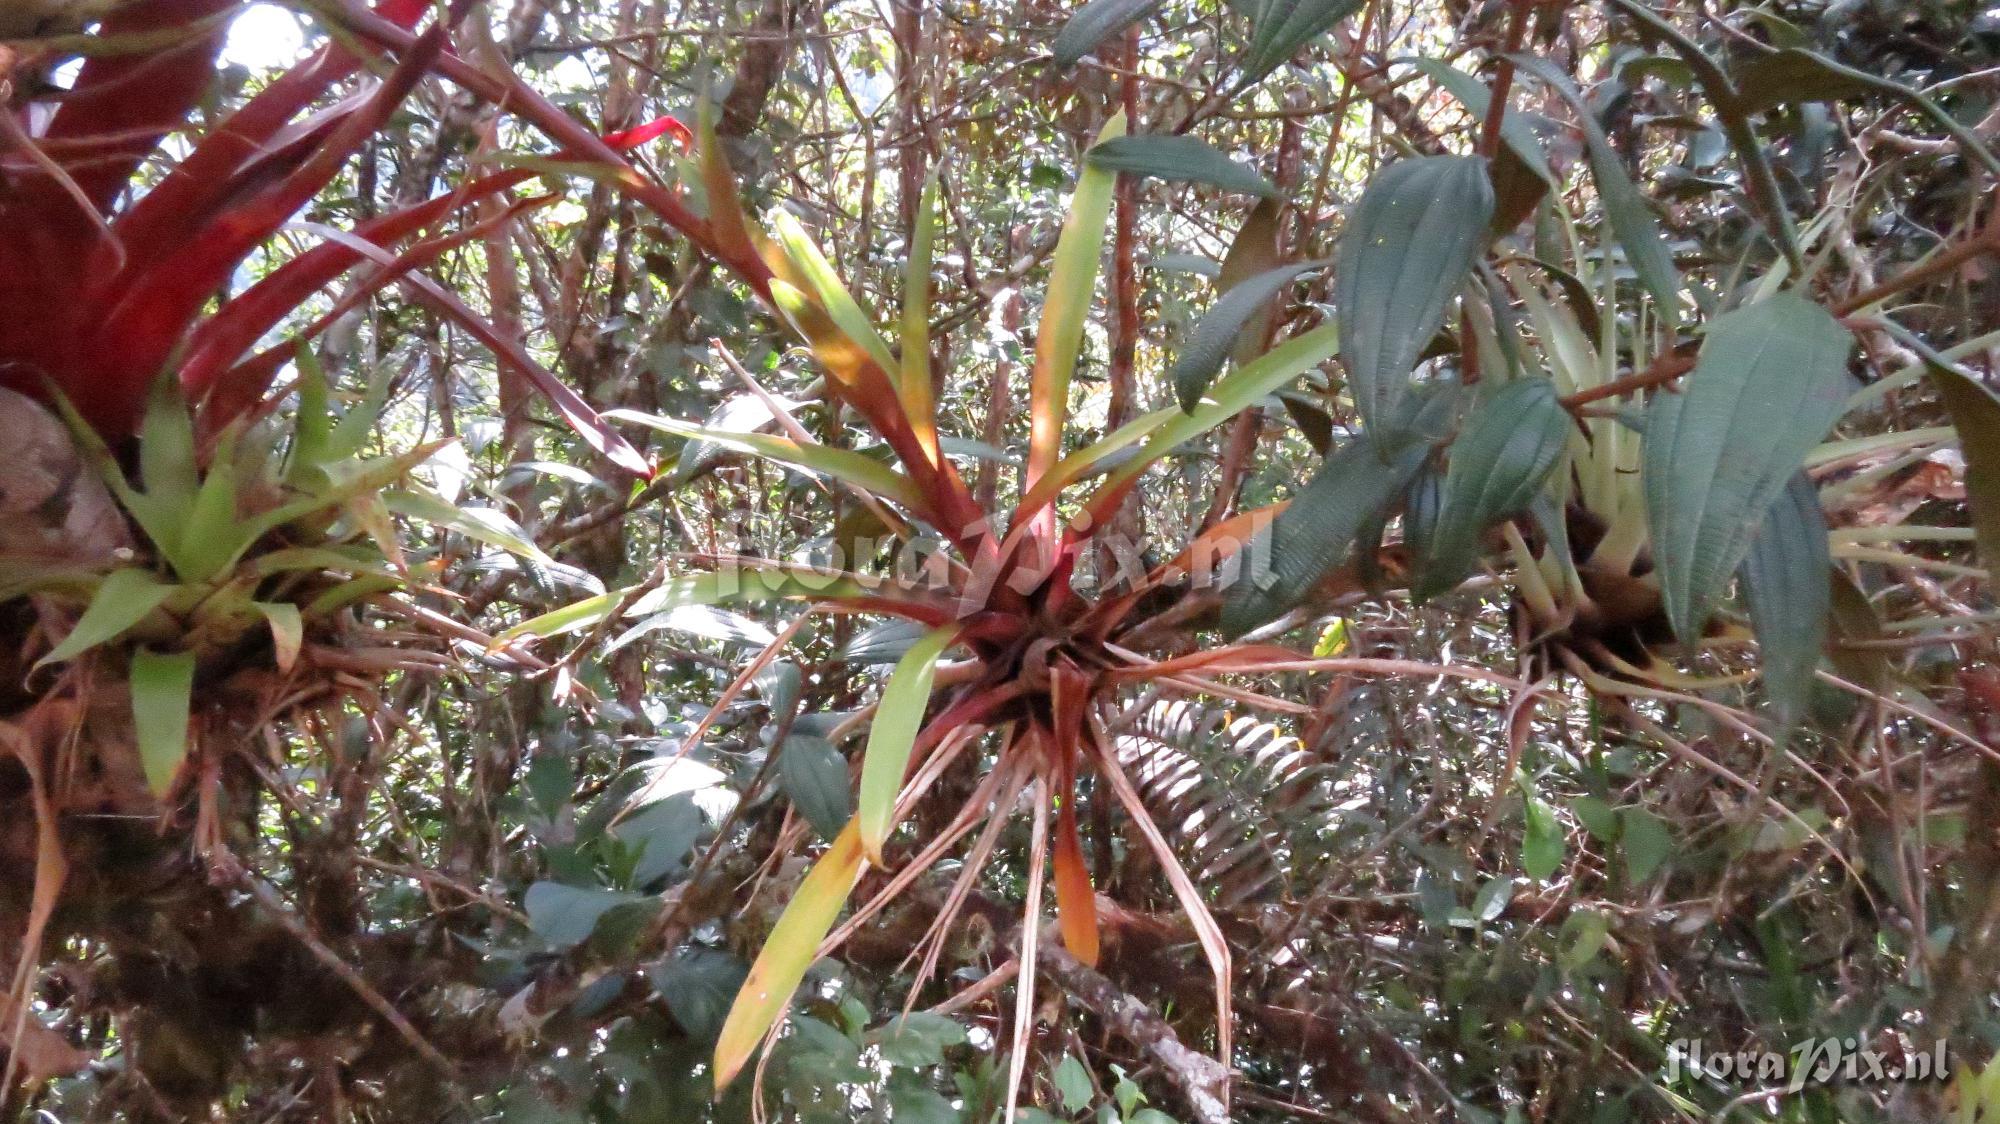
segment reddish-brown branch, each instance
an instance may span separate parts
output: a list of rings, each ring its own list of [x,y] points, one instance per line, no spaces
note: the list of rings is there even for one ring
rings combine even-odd
[[[1515,72],[1512,56],[1521,50],[1529,24],[1534,12],[1534,0],[1512,0],[1510,20],[1505,48],[1497,64],[1491,87],[1491,94],[1478,149],[1480,155],[1490,158],[1496,155]]]
[[[1588,404],[1606,399],[1625,396],[1668,383],[1694,367],[1695,357],[1691,354],[1676,351],[1664,354],[1655,359],[1645,371],[1567,396],[1561,403],[1573,412]]]

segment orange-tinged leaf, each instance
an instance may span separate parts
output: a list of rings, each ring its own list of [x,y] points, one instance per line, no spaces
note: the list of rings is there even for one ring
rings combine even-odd
[[[933,171],[922,196],[910,240],[900,327],[901,371],[900,387],[906,414],[929,455],[936,461],[939,455],[934,394],[930,364],[930,275],[933,261],[939,190],[937,174]]]
[[[1061,795],[1053,861],[1059,921],[1064,944],[1070,953],[1086,965],[1095,966],[1100,958],[1099,931],[1094,892],[1079,840],[1074,792],[1072,786]]]
[[[783,210],[773,211],[770,218],[779,246],[820,307],[831,319],[836,329],[850,341],[862,348],[883,372],[898,369],[898,363],[867,312],[842,282],[832,264],[793,215]]]
[[[720,146],[715,127],[715,114],[712,104],[703,103],[698,120],[700,136],[699,153],[700,170],[708,211],[707,220],[711,235],[721,249],[731,256],[755,259],[757,254],[739,198],[737,181]]]
[[[895,825],[894,806],[904,780],[930,698],[937,663],[943,653],[956,639],[962,627],[955,623],[930,630],[914,644],[898,662],[885,687],[872,722],[862,764],[856,819],[864,852],[876,865],[882,865],[882,845]]]
[[[716,1089],[726,1088],[753,1055],[771,1027],[779,1021],[809,967],[819,954],[819,947],[859,879],[864,864],[857,821],[851,821],[805,877],[772,930],[737,995],[718,1038],[714,1060]]]
[[[1111,170],[1086,163],[1073,195],[1068,216],[1054,252],[1051,275],[1037,337],[1031,388],[1030,446],[1025,480],[1030,487],[1057,462],[1066,416],[1068,393],[1093,293],[1116,176]],[[1124,135],[1126,124],[1122,113],[1114,115],[1098,134],[1097,143]]]

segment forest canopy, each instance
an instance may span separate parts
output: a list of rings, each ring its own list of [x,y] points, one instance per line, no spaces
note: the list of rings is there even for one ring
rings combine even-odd
[[[2000,1121],[2000,155],[2000,8],[1891,0],[881,0],[3,0],[0,37],[0,1116],[33,1121],[699,1122]]]

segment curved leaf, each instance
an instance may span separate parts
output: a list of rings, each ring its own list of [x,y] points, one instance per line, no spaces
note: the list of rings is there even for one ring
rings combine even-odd
[[[1058,66],[1067,67],[1074,65],[1107,38],[1143,18],[1159,5],[1162,0],[1091,0],[1074,12],[1058,34],[1052,46],[1054,60]]]
[[[625,409],[608,410],[604,417],[632,422],[727,449],[772,460],[840,480],[880,498],[887,499],[919,512],[929,509],[912,480],[879,461],[855,451],[754,432],[729,433],[677,420]]]
[[[1271,621],[1304,600],[1323,576],[1341,562],[1361,529],[1407,487],[1430,457],[1428,435],[1440,427],[1456,394],[1441,390],[1425,396],[1407,424],[1417,439],[1383,440],[1362,434],[1329,457],[1295,498],[1237,554],[1238,568],[1224,598],[1220,620],[1225,633],[1238,636]]]
[[[1386,425],[1423,350],[1440,328],[1450,305],[1485,246],[1496,199],[1483,161],[1473,157],[1437,156],[1398,161],[1378,173],[1364,191],[1343,232],[1337,258],[1335,297],[1342,342],[1341,351],[1359,411],[1369,428]]]
[[[716,1089],[725,1088],[735,1077],[785,1010],[862,871],[864,860],[857,823],[851,820],[801,883],[768,937],[736,996],[717,1041],[714,1063]]]
[[[1727,582],[1748,550],[1756,529],[1810,449],[1829,433],[1854,385],[1845,364],[1852,343],[1847,330],[1828,312],[1795,293],[1789,291],[1717,318],[1680,393],[1657,393],[1647,412],[1642,477],[1650,531],[1668,616],[1684,641],[1697,640]]]
[[[1593,175],[1606,218],[1632,266],[1670,330],[1678,323],[1680,278],[1670,252],[1644,195],[1628,175],[1624,162],[1613,147],[1593,112],[1565,75],[1547,61],[1519,53],[1510,57],[1517,66],[1539,78],[1573,107],[1583,132]]]
[[[1245,15],[1251,23],[1251,41],[1242,62],[1242,72],[1235,88],[1241,90],[1258,82],[1339,21],[1363,7],[1365,0],[1232,0],[1232,6]]]
[[[779,244],[795,268],[811,287],[814,296],[839,330],[856,345],[861,347],[884,373],[898,371],[899,365],[868,314],[848,290],[835,269],[791,212],[776,209],[770,218]]]
[[[1506,383],[1471,412],[1471,424],[1452,444],[1440,505],[1425,562],[1413,593],[1420,600],[1436,595],[1457,582],[1471,564],[1484,531],[1494,521],[1527,508],[1545,480],[1562,458],[1571,430],[1570,419],[1549,379],[1523,378]]]
[[[1245,327],[1259,311],[1266,309],[1299,273],[1328,264],[1322,261],[1286,265],[1257,274],[1227,289],[1195,324],[1169,375],[1183,413],[1192,413],[1201,402],[1202,396],[1242,337]]]
[[[1197,137],[1171,134],[1119,136],[1099,143],[1087,153],[1089,161],[1098,167],[1171,181],[1200,183],[1263,197],[1276,196],[1277,187],[1249,165],[1237,161]]]
[[[865,854],[878,866],[882,864],[882,846],[893,826],[894,808],[930,698],[937,661],[960,633],[960,625],[954,624],[932,629],[912,645],[892,670],[871,724],[862,767],[856,822]]]
[[[1084,324],[1092,299],[1115,182],[1113,172],[1087,163],[1071,198],[1069,212],[1052,258],[1050,277],[1036,338],[1030,397],[1030,441],[1025,482],[1029,487],[1057,463],[1067,416],[1069,387],[1083,339]],[[1099,144],[1125,134],[1125,116],[1120,112],[1107,121],[1098,135]]]
[[[1759,648],[1765,692],[1772,705],[1781,734],[1790,731],[1803,713],[1826,639],[1831,600],[1829,540],[1817,490],[1808,475],[1796,472],[1764,517],[1739,570]]]
[[[116,570],[105,576],[73,629],[48,653],[36,662],[35,668],[72,659],[90,649],[115,639],[140,622],[163,602],[177,587],[160,581],[148,571],[130,567]]]

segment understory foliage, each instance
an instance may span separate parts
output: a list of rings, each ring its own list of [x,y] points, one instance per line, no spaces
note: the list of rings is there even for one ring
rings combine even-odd
[[[46,1120],[657,1122],[2000,1120],[2000,385],[2000,16],[1971,3],[1345,0],[403,2],[111,0],[0,8],[0,1115]]]

